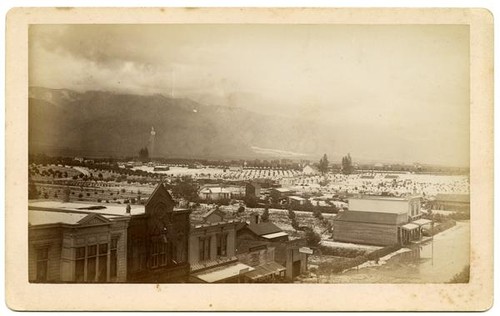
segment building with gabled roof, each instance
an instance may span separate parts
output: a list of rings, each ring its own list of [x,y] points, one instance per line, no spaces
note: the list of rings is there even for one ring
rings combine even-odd
[[[238,232],[238,238],[245,239],[252,239],[272,242],[285,241],[289,240],[289,235],[280,228],[271,222],[258,222],[254,223],[248,224],[240,229]]]
[[[430,224],[430,221],[421,218],[420,202],[421,196],[412,196],[404,198],[400,198],[376,196],[357,196],[349,199],[349,205],[348,210],[339,213],[333,222],[334,230],[333,238],[335,241],[364,244],[369,244],[383,246],[398,244],[406,244],[414,240],[421,238],[421,230],[424,225]]]
[[[226,218],[226,214],[218,208],[214,208],[202,214],[197,214],[201,211],[194,211],[191,217],[191,226],[189,236],[189,259],[191,276],[189,281],[194,282],[221,283],[224,282],[238,282],[240,277],[239,273],[235,273],[236,269],[250,269],[250,267],[239,263],[235,256],[236,236],[237,228],[243,224],[242,221],[234,218]]]
[[[317,167],[311,165],[307,165],[303,167],[302,173],[306,175],[317,175],[321,173]]]

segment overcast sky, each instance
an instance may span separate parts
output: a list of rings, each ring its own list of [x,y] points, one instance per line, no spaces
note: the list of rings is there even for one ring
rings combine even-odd
[[[79,90],[105,90],[144,94],[159,93],[176,97],[187,97],[202,103],[242,107],[255,112],[284,115],[331,124],[333,132],[342,134],[338,150],[371,159],[468,165],[469,135],[469,32],[467,26],[435,26],[289,25],[38,25],[30,27],[30,85]]]

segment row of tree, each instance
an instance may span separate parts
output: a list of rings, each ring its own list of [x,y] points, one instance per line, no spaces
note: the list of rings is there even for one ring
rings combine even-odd
[[[347,174],[349,174],[353,173],[354,169],[351,156],[350,157],[350,153],[349,152],[346,156],[342,157],[342,173]],[[320,160],[318,166],[318,170],[323,174],[324,174],[328,172],[329,162],[326,154],[324,154],[322,158]]]

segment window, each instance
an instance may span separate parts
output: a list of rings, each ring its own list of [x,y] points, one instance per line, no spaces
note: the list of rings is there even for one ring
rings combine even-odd
[[[199,242],[199,260],[201,261],[210,259],[210,251],[211,237],[200,237]]]
[[[217,256],[227,256],[227,246],[228,234],[226,233],[222,233],[217,235]]]
[[[151,247],[151,268],[155,268],[159,266],[163,266],[167,265],[167,250],[169,243],[170,242],[164,242],[161,240],[156,240],[152,242]]]
[[[76,248],[76,253],[75,257],[76,261],[75,262],[75,281],[79,282],[83,282],[84,280],[85,260],[85,247],[80,247]]]
[[[99,270],[98,271],[98,281],[101,282],[106,282],[107,280],[107,262],[108,244],[106,243],[104,244],[99,244],[99,249],[98,247],[99,252],[98,263]]]
[[[36,262],[37,272],[36,279],[38,282],[42,282],[47,281],[48,277],[48,247],[43,247],[45,248],[38,248],[36,251],[37,257],[36,255],[37,264]]]
[[[106,282],[108,279],[108,257],[109,243],[101,243],[103,244],[89,245],[86,247],[77,247],[75,250],[75,282]],[[115,250],[115,264],[116,262],[116,247]],[[116,267],[115,272],[116,274]]]
[[[114,237],[111,239],[110,250],[110,277],[113,278],[117,277],[117,251],[118,241],[118,237]]]
[[[87,251],[87,281],[91,282],[95,281],[96,274],[97,258],[97,245],[91,245],[93,246],[88,246]]]

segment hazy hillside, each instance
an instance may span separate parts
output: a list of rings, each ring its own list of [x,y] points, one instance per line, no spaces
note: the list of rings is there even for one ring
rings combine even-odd
[[[295,153],[316,154],[327,151],[324,145],[333,144],[333,140],[328,138],[328,130],[305,121],[254,113],[237,107],[226,107],[202,105],[188,99],[172,98],[161,95],[129,95],[98,91],[80,92],[32,87],[30,91],[29,108],[29,143],[31,152],[44,152],[49,154],[99,156],[124,156],[137,155],[138,150],[147,144],[152,125],[156,131],[156,156],[206,158],[218,158],[293,157]]]

